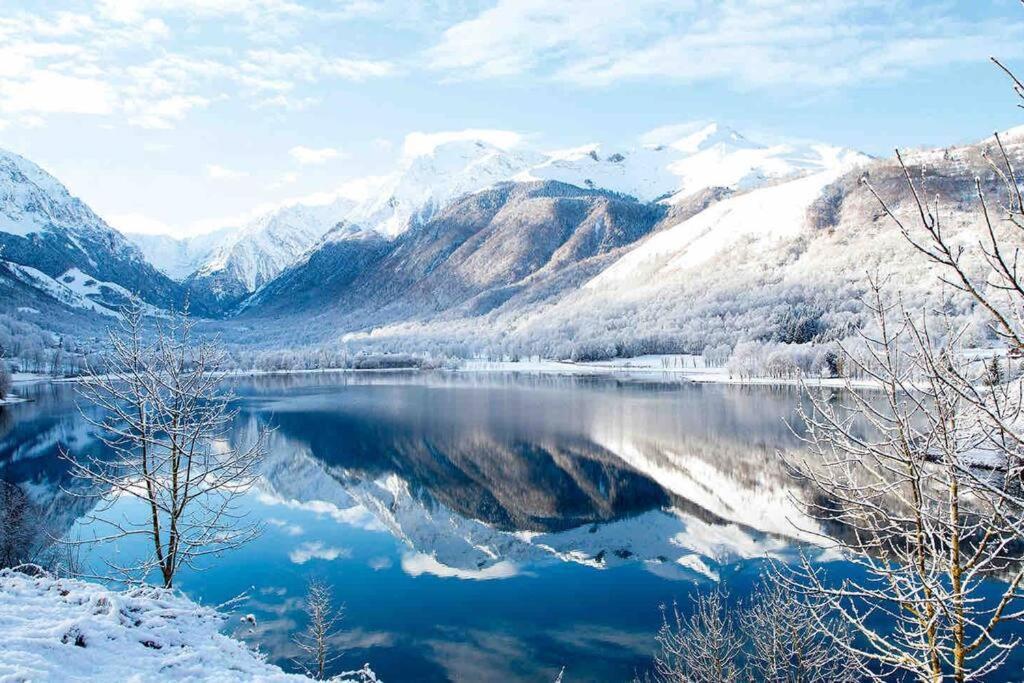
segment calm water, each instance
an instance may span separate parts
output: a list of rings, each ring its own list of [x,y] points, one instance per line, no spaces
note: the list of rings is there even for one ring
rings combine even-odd
[[[235,384],[241,411],[231,438],[244,443],[261,425],[275,426],[261,484],[245,501],[253,517],[266,523],[260,539],[177,581],[191,597],[218,604],[246,590],[251,598],[233,612],[230,629],[290,669],[291,636],[304,622],[300,607],[307,581],[313,576],[329,581],[345,611],[339,671],[369,663],[386,681],[552,681],[564,665],[568,681],[624,681],[649,664],[662,606],[722,579],[734,595],[742,595],[761,571],[765,555],[790,556],[796,539],[788,519],[802,519],[787,498],[793,484],[782,472],[774,451],[798,446],[786,425],[800,396],[796,390],[528,376],[427,374],[338,374],[249,380]],[[71,386],[35,385],[18,390],[35,400],[0,411],[0,478],[20,484],[56,527],[74,530],[83,504],[59,490],[64,473],[56,454],[59,447],[80,451],[98,448],[79,416]],[[100,564],[105,553],[131,554],[127,545],[99,549],[91,561]],[[255,630],[236,619],[247,612],[257,617]],[[135,514],[127,503],[114,513]]]

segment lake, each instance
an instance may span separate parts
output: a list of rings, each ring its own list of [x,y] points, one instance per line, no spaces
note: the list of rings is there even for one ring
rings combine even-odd
[[[564,665],[567,681],[623,681],[649,666],[662,607],[721,581],[734,597],[742,597],[764,568],[765,556],[791,558],[801,535],[793,527],[816,528],[788,498],[796,484],[785,474],[775,451],[800,445],[786,424],[800,400],[799,389],[536,375],[449,373],[337,373],[256,378],[233,382],[239,411],[229,439],[244,444],[263,426],[274,427],[260,484],[244,500],[245,509],[265,527],[257,540],[180,576],[177,585],[197,601],[216,605],[246,591],[248,598],[230,611],[229,631],[266,652],[272,661],[294,671],[292,635],[303,625],[302,600],[311,577],[328,582],[345,613],[336,672],[369,663],[384,681],[552,681]],[[71,384],[19,386],[18,393],[34,400],[0,410],[0,478],[19,485],[56,528],[80,535],[84,503],[61,489],[70,486],[57,449],[80,453],[99,448],[80,416]],[[130,556],[132,544],[97,546],[85,560],[95,569],[105,558]],[[136,514],[132,504],[122,503],[104,514]],[[251,612],[256,626],[239,619]]]

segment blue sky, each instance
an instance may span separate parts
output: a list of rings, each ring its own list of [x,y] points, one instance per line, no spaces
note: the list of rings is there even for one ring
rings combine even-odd
[[[523,0],[396,2],[389,0],[63,0],[0,0],[0,146],[40,162],[118,228],[189,233],[236,221],[255,211],[390,169],[400,157],[407,134],[480,128],[514,131],[530,144],[561,148],[598,141],[610,147],[629,145],[651,128],[695,120],[718,119],[758,141],[776,137],[814,139],[886,155],[894,146],[941,145],[974,140],[1023,122],[1005,78],[986,60],[993,54],[1024,69],[1024,7],[1016,0],[925,1],[883,0],[629,0]]]

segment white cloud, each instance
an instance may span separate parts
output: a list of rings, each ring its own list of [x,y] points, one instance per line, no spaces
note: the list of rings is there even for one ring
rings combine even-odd
[[[510,578],[517,576],[519,572],[517,565],[508,561],[502,561],[481,569],[461,569],[442,564],[434,556],[421,553],[411,553],[403,556],[401,562],[402,569],[410,576],[417,577],[423,574],[427,574],[443,578],[456,578],[466,580],[490,580]]]
[[[281,175],[279,179],[267,185],[269,189],[278,189],[296,183],[299,178],[298,174],[294,172],[288,172]]]
[[[339,149],[327,147],[323,148],[312,148],[304,146],[295,146],[290,149],[289,153],[292,158],[299,163],[305,165],[323,164],[327,161],[341,157],[343,153]]]
[[[332,561],[339,558],[347,558],[351,556],[351,550],[332,546],[326,546],[320,541],[309,542],[303,543],[289,553],[289,557],[290,561],[296,564],[304,564],[310,560],[317,559],[328,561]]]
[[[344,79],[358,82],[371,78],[385,77],[395,73],[395,67],[391,62],[360,59],[335,58],[325,61],[321,71],[326,75],[334,76]]]
[[[389,569],[393,564],[391,558],[384,556],[372,557],[368,562],[368,566],[375,571],[379,571]]]
[[[282,505],[288,508],[306,511],[321,516],[328,516],[338,523],[363,529],[375,531],[386,529],[380,522],[368,509],[361,505],[357,505],[347,508],[341,508],[331,502],[318,500],[310,501],[300,501],[280,498],[267,492],[261,492],[259,498],[261,502],[270,505]],[[263,213],[275,207],[261,208],[258,213]],[[239,224],[221,222],[220,226]]]
[[[125,110],[129,117],[129,122],[142,128],[153,129],[167,129],[172,128],[174,123],[183,119],[191,109],[206,107],[211,101],[207,98],[196,95],[176,95],[160,99],[149,99],[131,100],[126,103]]]
[[[486,78],[534,74],[583,86],[601,86],[624,80],[648,78],[687,82],[722,80],[741,87],[836,87],[851,83],[901,76],[916,68],[982,60],[994,52],[1008,57],[1022,54],[1023,24],[953,19],[944,8],[918,8],[905,1],[861,0],[830,0],[812,3],[777,0],[737,0],[725,3],[702,0],[635,0],[626,4],[617,0],[567,0],[556,4],[540,0],[500,0],[496,5],[449,28],[426,55],[431,67],[459,77]]]
[[[207,176],[212,179],[225,180],[235,180],[248,176],[248,172],[235,170],[216,164],[208,164],[205,168]]]
[[[292,536],[298,536],[304,534],[304,529],[299,525],[287,522],[277,518],[268,518],[266,523],[281,529],[283,533]]]
[[[108,19],[119,22],[132,24],[143,23],[153,14],[175,14],[193,18],[205,19],[236,15],[255,20],[262,14],[269,18],[280,18],[290,16],[299,16],[309,13],[301,4],[287,0],[100,0],[99,7],[101,14]]]
[[[281,50],[265,48],[249,50],[240,65],[240,70],[254,87],[276,90],[290,90],[296,81],[311,83],[326,78],[339,78],[352,81],[361,81],[371,78],[388,76],[395,72],[395,68],[390,62],[373,60],[344,58],[324,55],[320,50],[306,47],[299,47],[289,50]]]
[[[257,107],[262,108],[276,108],[288,111],[302,111],[321,102],[321,98],[312,96],[308,97],[295,97],[283,94],[278,94],[258,101]]]
[[[0,113],[23,113],[43,116],[62,113],[119,116],[130,125],[153,129],[172,128],[194,111],[220,101],[238,101],[253,108],[273,107],[287,111],[303,110],[323,100],[317,88],[335,79],[356,82],[393,75],[396,67],[389,61],[341,53],[336,44],[303,39],[306,28],[321,28],[325,21],[344,20],[371,12],[364,2],[354,1],[327,8],[312,8],[291,0],[104,0],[90,14],[40,10],[0,16]],[[227,32],[202,32],[203,22],[217,22],[233,29]],[[284,49],[267,47],[268,38],[275,45],[298,45]],[[7,121],[20,124],[29,119],[8,116]],[[183,23],[193,30],[179,30]]]
[[[452,142],[477,140],[485,142],[501,149],[507,150],[520,145],[523,140],[522,135],[513,131],[490,129],[466,129],[459,131],[451,131],[431,133],[417,132],[409,133],[405,138],[403,145],[403,155],[409,157],[429,154],[440,145]]]
[[[95,79],[74,77],[47,70],[34,71],[26,80],[0,80],[0,111],[15,113],[30,112],[39,114],[70,113],[99,115],[112,113],[116,105],[116,97],[113,90],[108,84]]]

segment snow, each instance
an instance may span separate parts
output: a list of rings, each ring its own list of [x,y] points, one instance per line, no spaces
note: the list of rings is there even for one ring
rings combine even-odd
[[[32,267],[11,262],[7,262],[12,272],[22,281],[45,292],[54,298],[72,307],[92,311],[113,317],[118,313],[112,308],[103,305],[86,297],[85,293],[98,293],[100,284],[114,288],[121,289],[118,285],[106,282],[86,285],[90,279],[75,268],[64,275],[70,278],[66,283],[62,278],[55,279]]]
[[[355,205],[355,201],[345,196],[330,194],[303,201],[290,202],[265,212],[239,226],[228,226],[215,231],[186,238],[177,238],[166,235],[129,234],[128,238],[138,246],[151,263],[171,278],[180,281],[194,274],[204,278],[226,272],[243,285],[248,293],[256,290],[294,262],[338,223]]]
[[[209,251],[196,271],[199,276],[207,276],[224,271],[229,272],[242,283],[248,292],[255,291],[291,264],[330,230],[353,208],[355,202],[345,197],[339,197],[322,204],[296,203],[280,207],[258,217],[236,230],[228,231]]]
[[[43,291],[59,301],[71,307],[88,310],[108,316],[119,316],[117,303],[104,303],[103,298],[106,290],[116,295],[116,300],[126,300],[131,297],[131,293],[119,284],[111,282],[98,280],[76,268],[70,269],[55,279],[39,270],[30,266],[7,262],[8,268],[23,282]],[[156,316],[164,314],[151,304],[144,304],[145,314]]]
[[[78,269],[74,268],[67,271],[56,279],[73,293],[85,298],[103,295],[102,288],[113,290],[127,299],[132,295],[127,289],[115,283],[99,281]]]
[[[638,148],[603,152],[601,145],[595,144],[549,153],[547,160],[517,175],[516,180],[556,180],[580,186],[606,189],[633,196],[643,202],[671,196],[670,202],[676,202],[696,192],[710,187],[751,188],[772,180],[777,180],[849,166],[867,160],[866,156],[850,150],[817,143],[763,145],[753,142],[729,127],[713,122],[703,122],[681,127],[671,127],[659,136],[645,138],[647,145]]]
[[[499,182],[510,180],[517,174],[544,158],[539,153],[491,144],[497,140],[433,137],[429,143],[415,144],[408,147],[396,171],[383,179],[378,190],[344,217],[346,221],[391,237],[398,235],[414,225],[428,220],[455,199],[463,195],[488,188]]]
[[[108,245],[111,251],[131,259],[141,259],[141,254],[119,233],[113,230],[83,202],[70,194],[65,186],[37,165],[16,154],[0,149],[0,232],[22,237],[41,232],[51,232],[61,234],[91,259],[92,255],[83,246],[83,238]]]
[[[117,591],[93,583],[0,569],[0,680],[123,681],[176,680],[243,681],[301,681],[306,677],[287,674],[242,643],[219,632],[227,618],[213,609],[196,604],[180,593],[149,587]],[[361,677],[356,672],[338,680],[371,680],[369,672]]]
[[[805,229],[807,209],[827,185],[835,180],[844,170],[843,166],[788,182],[761,188],[727,199],[672,227],[655,233],[585,285],[585,289],[620,288],[635,291],[638,286],[665,281],[664,277],[705,263],[743,240],[754,239],[768,243],[785,241],[800,234]]]
[[[139,247],[146,259],[155,267],[174,280],[181,281],[200,268],[209,257],[214,248],[227,236],[231,229],[225,228],[211,232],[186,238],[177,238],[161,234],[148,234],[126,233],[126,237]]]
[[[676,175],[667,168],[675,156],[671,150],[642,148],[620,152],[604,152],[598,143],[576,148],[551,152],[545,161],[515,176],[516,181],[552,180],[588,188],[600,188],[632,196],[644,201],[651,201],[675,191],[678,185]]]
[[[35,164],[16,154],[0,150],[0,231],[23,237],[33,233],[50,229],[56,225],[65,225],[89,211],[73,198],[62,184]]]

